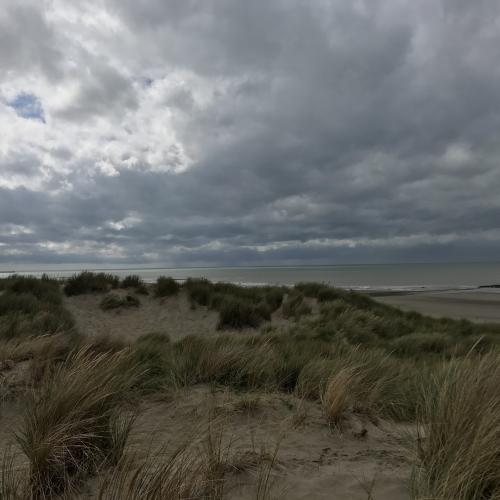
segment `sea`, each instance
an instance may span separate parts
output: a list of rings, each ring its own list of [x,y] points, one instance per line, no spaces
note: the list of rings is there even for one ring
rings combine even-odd
[[[0,277],[16,274],[40,276],[44,273],[57,278],[65,278],[84,270],[113,273],[121,277],[132,274],[139,275],[145,282],[153,282],[160,276],[169,276],[182,282],[190,277],[195,278],[206,278],[215,282],[229,282],[244,285],[293,285],[299,282],[321,282],[343,288],[362,291],[417,291],[474,289],[480,287],[500,284],[500,262],[496,263],[437,263],[385,264],[304,266],[248,267],[203,267],[179,268],[136,266],[131,267],[117,266],[72,266],[64,265],[0,266]]]

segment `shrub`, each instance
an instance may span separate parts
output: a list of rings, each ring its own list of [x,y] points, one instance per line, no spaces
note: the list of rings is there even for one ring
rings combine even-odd
[[[330,288],[325,283],[307,282],[302,282],[296,284],[294,288],[305,296],[315,298],[317,298],[319,293]]]
[[[40,303],[32,293],[26,293],[18,294],[6,291],[0,297],[0,316],[12,313],[35,314],[40,310]]]
[[[185,289],[186,288],[189,298],[192,303],[196,303],[203,306],[207,306],[211,303],[213,291],[213,286],[208,280],[202,279],[193,279],[189,278],[184,284]]]
[[[72,330],[74,323],[71,314],[63,307],[60,288],[56,281],[45,278],[39,279],[31,277],[10,277],[4,291],[0,296],[0,337],[11,338],[22,335],[27,336],[50,334]]]
[[[240,300],[231,299],[227,299],[220,305],[219,314],[219,321],[217,327],[218,329],[231,328],[240,329],[246,327],[255,327],[259,326],[261,322],[270,317],[269,311],[264,305],[253,305]]]
[[[144,285],[144,283],[140,277],[141,276],[135,275],[127,275],[122,281],[120,285],[121,288],[138,288]]]
[[[30,294],[40,301],[51,303],[55,305],[61,305],[62,300],[58,281],[49,278],[45,275],[42,275],[42,277],[38,278],[31,276],[11,276],[7,281],[6,290],[20,295],[25,294]]]
[[[310,314],[312,311],[310,306],[305,302],[304,297],[301,293],[295,293],[289,295],[283,303],[282,310],[284,318],[293,318],[297,321],[302,316]]]
[[[177,294],[180,288],[180,286],[173,278],[169,277],[158,277],[155,288],[155,297],[163,297],[172,296]]]
[[[64,292],[67,296],[71,296],[83,294],[91,292],[105,292],[112,288],[117,288],[119,285],[119,278],[113,275],[104,273],[96,273],[84,271],[69,278],[68,279],[64,287]]]
[[[137,286],[135,290],[137,294],[144,295],[149,295],[149,291],[147,285],[143,283],[138,286]]]
[[[123,308],[137,307],[141,304],[138,298],[128,294],[123,297],[117,294],[111,293],[102,298],[100,304],[100,308],[104,310],[110,310],[112,309]]]
[[[319,291],[317,295],[318,302],[323,302],[334,301],[340,298],[341,298],[341,293],[337,290],[333,288],[326,288],[324,289]]]
[[[266,290],[265,300],[269,307],[272,312],[276,311],[281,305],[283,300],[284,294],[284,289],[281,287],[271,287]]]

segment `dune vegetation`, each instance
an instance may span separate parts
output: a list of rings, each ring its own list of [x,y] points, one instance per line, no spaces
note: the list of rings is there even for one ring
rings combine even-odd
[[[83,272],[63,282],[42,278],[14,276],[0,280],[0,399],[2,405],[15,404],[19,409],[18,425],[12,431],[12,447],[4,450],[0,489],[0,499],[76,498],[85,487],[90,498],[117,499],[231,498],[235,475],[250,469],[253,477],[245,498],[275,498],[270,475],[276,474],[280,446],[267,450],[236,450],[215,406],[202,409],[203,416],[185,440],[138,457],[128,448],[141,402],[159,398],[174,402],[179,395],[205,386],[213,393],[223,390],[238,396],[230,411],[247,415],[258,413],[263,397],[293,402],[292,428],[299,430],[307,418],[304,408],[319,408],[327,432],[342,434],[354,421],[385,422],[409,429],[404,439],[413,469],[407,498],[446,500],[500,499],[500,350],[500,326],[428,317],[387,306],[365,295],[314,283],[301,283],[294,287],[270,286],[246,287],[192,278],[181,284],[170,278],[159,278],[156,284],[147,285],[136,275],[121,280],[111,275]],[[109,315],[141,308],[145,299],[161,303],[184,296],[191,309],[217,313],[216,331],[209,335],[187,335],[175,341],[160,332],[150,332],[129,343],[117,337],[86,336],[79,332],[65,304],[74,296],[98,293],[101,307]],[[367,433],[364,427],[357,434],[360,439]]]

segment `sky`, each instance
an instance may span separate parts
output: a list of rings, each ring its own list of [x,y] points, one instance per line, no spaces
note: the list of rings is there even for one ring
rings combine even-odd
[[[0,264],[21,267],[30,263],[75,265],[81,263],[183,266],[226,265],[271,265],[500,260],[500,4],[499,0],[144,0],[1,0],[0,19]]]

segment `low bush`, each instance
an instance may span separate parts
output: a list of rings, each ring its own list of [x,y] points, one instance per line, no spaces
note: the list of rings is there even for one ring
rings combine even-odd
[[[312,310],[309,304],[305,301],[304,296],[300,293],[291,293],[286,299],[283,303],[282,308],[282,313],[285,318],[292,318],[296,320],[305,315],[311,314]]]
[[[305,296],[313,298],[317,298],[320,293],[324,291],[329,289],[329,286],[323,283],[309,282],[302,282],[296,284],[294,288]]]
[[[109,310],[123,308],[137,307],[141,304],[138,298],[129,294],[123,296],[113,293],[104,296],[99,305],[102,310]]]
[[[72,315],[63,307],[61,292],[58,282],[45,277],[41,279],[30,277],[22,277],[14,276],[7,279],[4,290],[0,297],[0,338],[9,339],[19,336],[30,336],[52,334],[72,330],[74,326]]]
[[[254,328],[258,326],[264,321],[270,319],[270,313],[268,307],[264,304],[260,304],[254,305],[240,300],[230,299],[224,299],[218,308],[219,310],[219,321],[217,327],[219,329],[230,328],[239,329],[247,327],[251,327]]]
[[[204,306],[210,305],[212,299],[213,291],[213,287],[212,283],[205,279],[195,279],[189,278],[183,285],[187,291],[189,300],[194,303]]]
[[[64,292],[67,296],[71,296],[94,292],[104,292],[119,287],[120,281],[118,277],[114,275],[105,273],[96,273],[84,271],[69,278],[68,278],[64,287]]]
[[[272,312],[276,311],[282,304],[285,291],[283,287],[270,287],[266,289],[265,296],[265,301],[269,307]]]
[[[17,295],[30,294],[34,296],[38,300],[56,305],[60,305],[62,301],[59,282],[44,275],[40,278],[32,276],[19,276],[15,275],[7,278],[5,289],[8,292],[12,292]]]
[[[325,302],[334,301],[341,298],[342,294],[336,289],[332,288],[326,288],[324,289],[319,291],[317,295],[318,302]]]
[[[120,286],[122,288],[138,288],[144,285],[144,283],[140,276],[136,275],[128,275],[121,281]]]
[[[179,283],[170,277],[158,277],[155,287],[155,297],[165,297],[172,296],[177,294],[180,288]]]

